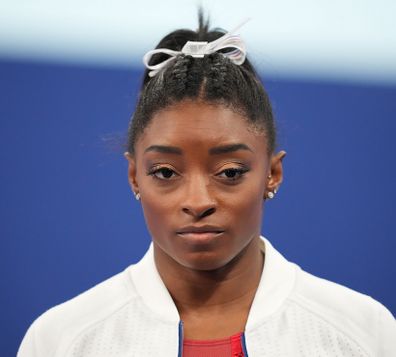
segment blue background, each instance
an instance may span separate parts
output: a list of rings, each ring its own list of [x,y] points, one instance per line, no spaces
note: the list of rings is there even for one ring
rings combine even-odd
[[[141,70],[51,64],[2,60],[0,64],[0,218],[0,256],[1,356],[14,356],[27,327],[45,310],[74,296],[139,260],[150,242],[140,208],[131,194],[127,180],[127,165],[122,155],[128,121],[133,110],[141,77]],[[394,262],[396,224],[394,211],[396,198],[395,143],[396,121],[396,86],[388,86],[312,81],[271,77],[264,80],[273,103],[278,123],[280,147],[289,153],[284,162],[285,180],[277,197],[266,205],[263,232],[285,256],[313,274],[332,280],[372,296],[396,314],[395,285],[396,268]]]

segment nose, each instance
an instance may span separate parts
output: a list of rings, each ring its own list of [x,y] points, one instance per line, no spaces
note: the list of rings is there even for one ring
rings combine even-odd
[[[187,214],[192,216],[196,219],[200,219],[204,217],[208,216],[212,214],[216,211],[216,204],[212,194],[210,190],[209,184],[205,178],[200,175],[196,174],[191,177],[186,184],[186,188],[182,203],[182,211]]]

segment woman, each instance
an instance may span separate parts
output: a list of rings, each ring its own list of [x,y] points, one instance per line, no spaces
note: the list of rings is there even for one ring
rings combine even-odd
[[[149,250],[140,262],[79,296],[50,310],[36,320],[27,333],[19,351],[18,357],[109,356],[390,356],[396,356],[396,323],[391,313],[379,303],[368,297],[336,284],[312,276],[282,257],[260,233],[264,202],[274,197],[282,182],[282,162],[286,152],[276,152],[275,126],[269,100],[257,75],[247,59],[244,44],[238,36],[209,30],[201,15],[199,31],[178,30],[164,37],[155,50],[145,55],[146,71],[140,96],[129,131],[128,151],[125,155],[129,163],[129,181],[136,198],[141,201],[144,214],[153,242]]]

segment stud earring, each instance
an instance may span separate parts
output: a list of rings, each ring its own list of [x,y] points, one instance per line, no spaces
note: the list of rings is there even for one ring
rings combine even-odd
[[[139,192],[135,192],[134,191],[135,199],[139,201],[140,200],[140,196],[141,197]]]
[[[273,199],[275,195],[274,192],[269,191],[267,195],[267,196],[269,199]]]
[[[272,177],[271,173],[270,175],[267,176],[268,179],[271,179]]]

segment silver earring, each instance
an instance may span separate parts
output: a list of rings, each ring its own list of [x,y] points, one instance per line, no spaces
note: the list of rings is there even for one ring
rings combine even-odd
[[[271,179],[272,177],[271,173],[270,175],[267,176],[268,179]]]
[[[141,197],[139,192],[135,192],[134,191],[135,199],[139,201],[140,200],[140,196]]]
[[[275,195],[274,192],[269,191],[267,195],[269,199],[273,199]]]
[[[275,194],[279,191],[278,190],[276,187],[273,191],[274,195]]]

